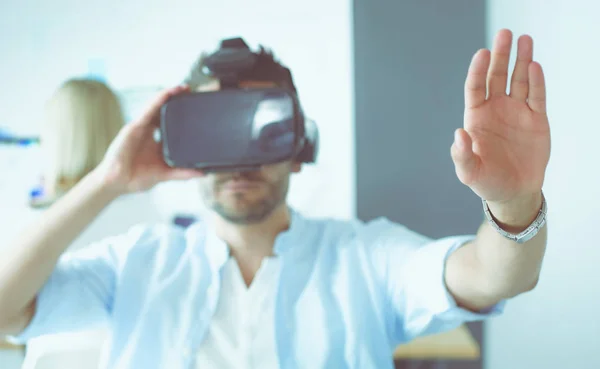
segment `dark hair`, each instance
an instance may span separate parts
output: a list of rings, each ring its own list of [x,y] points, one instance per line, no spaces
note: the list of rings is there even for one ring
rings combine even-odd
[[[277,86],[290,89],[295,93],[297,92],[290,69],[285,66],[277,60],[272,52],[261,45],[259,50],[253,53],[256,55],[256,61],[253,67],[239,75],[239,79],[249,81],[266,81],[275,83]],[[204,52],[194,64],[185,82],[193,89],[200,85],[207,82],[209,78],[203,71],[203,60],[208,55]],[[244,40],[238,39],[246,46]],[[239,41],[236,39],[230,41]]]

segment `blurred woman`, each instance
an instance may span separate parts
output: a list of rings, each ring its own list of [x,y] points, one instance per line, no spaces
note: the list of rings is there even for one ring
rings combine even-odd
[[[71,79],[64,83],[47,102],[44,121],[42,127],[40,137],[44,162],[42,191],[32,198],[32,205],[36,206],[50,202],[66,192],[100,163],[107,149],[125,123],[120,103],[117,97],[106,84],[98,81],[85,79]]]
[[[88,79],[70,79],[62,84],[54,93],[47,102],[40,133],[41,173],[40,183],[30,192],[29,203],[32,212],[39,213],[67,192],[100,163],[113,140],[124,125],[124,116],[120,101],[116,95],[104,82]],[[71,250],[83,247],[94,241],[107,237],[123,233],[136,224],[159,222],[163,220],[150,193],[127,196],[121,201],[117,201],[102,214],[71,246]]]
[[[30,194],[27,214],[17,212],[16,217],[21,224],[30,224],[32,216],[37,216],[49,205],[66,193],[80,180],[100,163],[113,140],[124,125],[124,117],[121,105],[115,93],[104,83],[87,79],[71,79],[62,84],[47,102],[40,138],[41,166],[41,181]],[[57,368],[76,368],[80,369],[97,367],[101,347],[105,337],[105,328],[100,326],[97,330],[44,336],[31,340],[27,345],[27,352],[23,368],[30,369]],[[111,204],[71,246],[68,252],[86,247],[92,242],[124,233],[136,224],[164,222],[150,192],[123,197]],[[36,231],[24,229],[25,232]]]

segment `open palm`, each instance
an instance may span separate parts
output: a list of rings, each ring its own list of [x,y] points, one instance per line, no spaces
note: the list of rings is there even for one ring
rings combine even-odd
[[[451,151],[458,178],[479,196],[489,201],[504,202],[520,196],[539,192],[543,184],[545,172],[550,156],[550,132],[546,109],[546,98],[544,76],[540,64],[532,61],[533,49],[533,42],[530,36],[521,36],[518,41],[517,59],[511,80],[510,94],[506,94],[508,78],[508,66],[513,34],[507,30],[502,30],[497,34],[492,50],[479,50],[472,59],[465,85],[465,104],[464,127],[456,131]]]

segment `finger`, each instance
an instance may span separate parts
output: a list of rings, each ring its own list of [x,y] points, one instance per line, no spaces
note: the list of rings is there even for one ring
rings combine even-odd
[[[474,108],[485,102],[487,90],[486,89],[486,77],[490,62],[490,52],[486,49],[482,49],[475,53],[471,62],[465,83],[465,104],[466,108]]]
[[[536,62],[531,62],[528,69],[529,75],[529,90],[527,99],[529,106],[532,110],[536,112],[546,114],[546,90],[544,73],[540,64]]]
[[[510,90],[510,96],[521,101],[525,102],[527,98],[529,87],[529,75],[528,71],[533,55],[533,41],[531,37],[527,35],[523,35],[518,39],[517,58],[512,76]]]
[[[176,95],[189,91],[189,87],[186,85],[181,85],[173,88],[167,89],[160,93],[150,105],[143,115],[139,120],[139,124],[153,124],[155,119],[158,115],[161,108],[170,98]]]
[[[472,184],[477,177],[478,167],[479,169],[479,159],[472,149],[472,140],[468,133],[463,129],[459,129],[455,131],[455,137],[454,142],[451,148],[451,155],[455,165],[455,170],[458,177],[461,182],[466,185]]]
[[[512,39],[512,33],[508,30],[504,29],[497,33],[492,50],[491,63],[488,73],[488,80],[489,96],[501,96],[506,95],[507,83],[508,69]]]

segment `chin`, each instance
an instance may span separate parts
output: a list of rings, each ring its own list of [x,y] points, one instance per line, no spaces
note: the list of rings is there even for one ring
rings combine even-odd
[[[262,222],[269,214],[265,209],[261,208],[237,207],[221,206],[214,207],[214,209],[218,215],[219,214],[222,218],[231,223],[242,225],[248,225]]]
[[[262,197],[250,199],[246,197],[232,197],[228,196],[225,198],[221,196],[220,201],[213,202],[212,209],[224,219],[232,223],[249,225],[250,224],[259,223],[267,218],[272,212],[276,208],[276,204],[267,198]]]
[[[242,213],[251,212],[253,208],[259,207],[264,201],[263,196],[252,196],[248,194],[242,193],[234,193],[221,196],[220,201],[216,201],[224,208],[229,210],[233,213]]]

